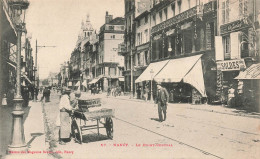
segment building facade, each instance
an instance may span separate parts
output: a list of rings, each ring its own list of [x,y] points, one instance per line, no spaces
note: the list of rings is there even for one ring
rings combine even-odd
[[[151,51],[150,58],[151,62],[144,72],[138,77],[137,81],[140,82],[152,80],[153,84],[152,88],[153,96],[156,91],[155,83],[158,82],[163,84],[167,88],[171,95],[171,102],[203,102],[204,99],[215,100],[216,85],[215,56],[215,44],[214,37],[217,32],[217,3],[215,0],[211,1],[204,0],[206,1],[199,0],[195,1],[187,0],[162,0],[160,1],[152,0],[151,17],[151,45],[150,43]]]
[[[124,40],[124,44],[121,45],[123,49],[119,50],[121,55],[125,56],[124,57],[124,71],[123,73],[124,77],[125,89],[124,87],[125,92],[134,92],[135,89],[134,80],[133,60],[133,56],[135,48],[135,27],[134,23],[135,15],[135,0],[126,0],[124,1],[125,7],[125,29]]]
[[[251,75],[246,81],[242,76],[239,81],[237,78],[241,73],[248,69],[251,65],[259,63],[259,11],[260,2],[256,0],[239,0],[235,1],[227,0],[219,0],[219,10],[218,14],[219,20],[219,33],[216,39],[216,50],[217,72],[217,93],[219,97],[223,103],[227,103],[228,99],[228,89],[232,87],[238,90],[242,94],[248,95],[255,91],[258,95],[259,98],[259,89],[256,89],[256,86],[259,86],[259,78],[257,81],[256,76]]]
[[[113,16],[108,14],[108,12],[106,12],[105,19],[105,23],[100,29],[99,35],[98,62],[98,69],[97,73],[99,76],[92,82],[89,84],[94,84],[101,80],[100,86],[102,90],[107,91],[108,87],[115,87],[120,85],[120,80],[122,80],[123,76],[122,76],[124,57],[119,54],[118,53],[118,45],[122,43],[124,41],[125,19],[121,17],[117,17],[113,19]]]

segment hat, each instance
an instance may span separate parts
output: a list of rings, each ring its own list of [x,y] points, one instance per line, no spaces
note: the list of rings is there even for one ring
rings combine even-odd
[[[161,87],[161,82],[157,82],[156,85],[160,85]]]

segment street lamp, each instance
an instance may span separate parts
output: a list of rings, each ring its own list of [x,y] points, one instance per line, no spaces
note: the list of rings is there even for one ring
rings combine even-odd
[[[17,57],[16,62],[17,66],[16,71],[16,92],[14,100],[14,108],[12,112],[13,120],[12,127],[11,142],[9,146],[8,144],[8,152],[11,151],[19,151],[19,152],[28,150],[27,149],[27,145],[25,142],[24,132],[23,121],[23,116],[24,112],[22,106],[23,100],[21,94],[21,36],[23,32],[26,32],[25,23],[24,24],[25,16],[25,10],[28,8],[29,4],[28,0],[9,0],[8,3],[14,14],[16,18],[15,24],[16,22],[17,40]]]
[[[153,90],[152,86],[153,76],[154,72],[152,68],[150,72],[151,76],[151,98],[150,99],[152,103],[153,101]]]
[[[37,85],[38,87],[37,82],[37,77],[36,79],[37,71],[37,60],[38,48],[47,47],[57,47],[55,46],[44,46],[46,45],[42,46],[38,46],[37,43],[37,39],[36,42],[36,49],[35,60],[34,75],[34,88],[35,86],[34,91],[34,100],[32,101],[37,102],[37,95],[36,90],[37,92]]]

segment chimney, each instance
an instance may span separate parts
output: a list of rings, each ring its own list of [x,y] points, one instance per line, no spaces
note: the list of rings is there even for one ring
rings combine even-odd
[[[113,16],[108,14],[108,11],[106,11],[105,22],[105,24],[108,24],[113,18]]]

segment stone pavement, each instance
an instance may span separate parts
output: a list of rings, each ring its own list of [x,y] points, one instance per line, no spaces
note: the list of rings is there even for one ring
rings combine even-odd
[[[34,102],[30,101],[29,105],[30,109],[24,122],[24,128],[25,142],[27,143],[28,149],[27,153],[18,155],[15,154],[4,156],[4,158],[13,158],[17,159],[21,158],[28,159],[32,158],[33,159],[44,159],[49,158],[45,152],[46,152],[47,148],[45,141],[44,122],[44,121],[41,102]]]
[[[168,106],[179,107],[195,110],[201,111],[205,111],[217,113],[230,115],[247,117],[254,118],[259,118],[260,120],[260,113],[254,112],[246,112],[248,111],[233,108],[225,107],[227,106],[217,105],[199,104],[180,103],[169,103]],[[145,102],[148,104],[155,104],[149,101],[145,101],[140,99],[132,98],[131,99],[129,95],[124,95],[115,97],[111,96],[106,97],[106,93],[101,93],[103,94],[91,95],[93,97],[103,97],[119,99],[124,100],[129,100],[139,102]],[[88,96],[89,98],[90,94],[89,93],[83,92],[81,97]]]

